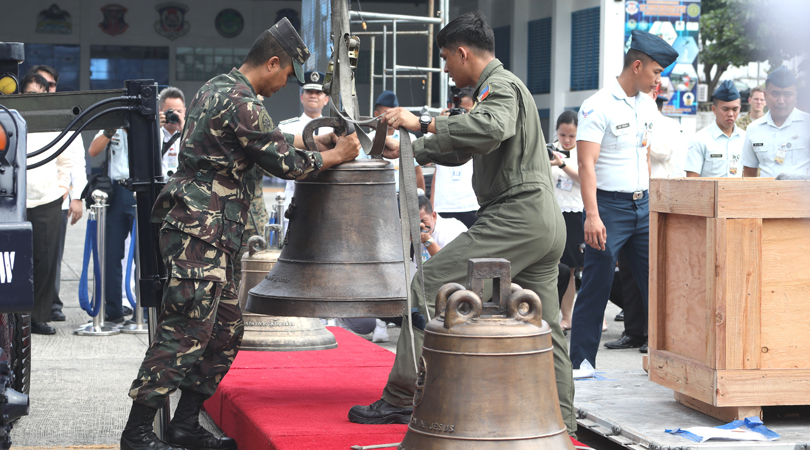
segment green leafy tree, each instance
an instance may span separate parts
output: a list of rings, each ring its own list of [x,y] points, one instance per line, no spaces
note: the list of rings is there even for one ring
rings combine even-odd
[[[701,30],[700,34],[701,48],[700,59],[703,64],[703,81],[707,84],[709,93],[714,91],[722,75],[732,66],[744,66],[750,62],[759,60],[766,53],[763,39],[765,32],[762,21],[757,20],[756,15],[762,2],[767,0],[702,0],[701,5]]]

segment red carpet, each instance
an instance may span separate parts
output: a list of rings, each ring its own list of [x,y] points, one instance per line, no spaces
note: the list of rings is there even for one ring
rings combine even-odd
[[[328,328],[336,336],[338,348],[330,350],[295,352],[262,352],[244,351],[239,353],[230,371],[220,385],[215,395],[205,403],[205,409],[222,431],[237,440],[240,450],[347,450],[353,445],[365,446],[400,442],[407,429],[407,425],[358,425],[348,421],[347,414],[350,407],[357,404],[369,404],[379,399],[394,361],[394,354],[360,337],[340,328]]]

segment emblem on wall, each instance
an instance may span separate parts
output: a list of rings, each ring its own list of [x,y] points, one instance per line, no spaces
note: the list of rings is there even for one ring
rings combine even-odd
[[[48,8],[43,10],[38,14],[35,32],[45,34],[72,34],[72,29],[71,16],[67,11],[63,11],[58,5],[53,4]]]
[[[301,24],[300,22],[299,13],[295,10],[288,8],[277,11],[275,22],[277,22],[286,17],[291,23],[295,30],[300,33]]]
[[[159,19],[155,24],[155,29],[157,33],[171,40],[173,40],[188,33],[190,29],[190,24],[185,19],[185,15],[189,8],[185,4],[174,2],[161,3],[155,7],[159,15]]]
[[[228,38],[232,38],[237,36],[244,30],[244,20],[242,15],[237,10],[228,8],[223,10],[218,13],[215,19],[215,27],[217,32],[222,36]]]
[[[125,21],[125,14],[128,10],[124,6],[116,4],[108,4],[101,8],[104,17],[99,26],[104,33],[114,36],[122,34],[127,30],[129,26]]]

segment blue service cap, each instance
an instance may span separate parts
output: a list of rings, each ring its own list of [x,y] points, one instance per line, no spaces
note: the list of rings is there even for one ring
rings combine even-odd
[[[796,85],[796,79],[794,75],[786,66],[781,66],[770,73],[765,81],[779,88],[787,88]]]
[[[718,86],[713,95],[715,99],[726,102],[731,101],[737,100],[741,97],[739,91],[731,80],[725,80]]]
[[[377,105],[392,108],[399,107],[399,103],[396,95],[393,91],[389,90],[385,90],[380,94],[375,103]]]
[[[304,75],[304,79],[303,83],[298,83],[306,90],[316,90],[321,91],[323,87],[324,73],[316,71],[307,71]]]
[[[679,54],[674,48],[661,38],[648,32],[637,30],[633,30],[631,34],[632,38],[631,45],[631,49],[639,51],[647,55],[657,62],[665,68],[672,64],[678,58]]]

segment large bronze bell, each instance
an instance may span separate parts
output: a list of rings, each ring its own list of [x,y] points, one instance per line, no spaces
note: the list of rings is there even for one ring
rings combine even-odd
[[[334,335],[328,331],[318,319],[312,318],[271,316],[248,313],[243,313],[244,327],[241,349],[256,351],[292,351],[335,349],[337,345]],[[276,249],[266,249],[266,242],[262,237],[254,236],[249,240],[248,249],[241,261],[242,278],[238,294],[240,306],[244,310],[248,291],[261,282],[277,261],[280,251]]]
[[[429,322],[426,328],[422,356],[419,361],[417,384],[413,402],[414,408],[406,435],[398,448],[404,450],[513,450],[534,449],[547,450],[574,449],[561,415],[556,387],[550,326],[542,320],[540,298],[533,292],[509,283],[508,261],[500,260],[470,260],[468,274],[473,275],[475,264],[479,269],[494,266],[506,267],[507,271],[500,279],[500,289],[511,285],[506,296],[496,294],[500,302],[494,314],[486,314],[493,309],[484,305],[478,294],[455,283],[444,285],[437,295],[436,310],[444,312]],[[476,289],[470,279],[484,281],[468,275],[468,288]]]
[[[407,288],[394,177],[395,173],[392,163],[382,160],[360,160],[341,164],[324,171],[315,180],[297,181],[293,200],[287,212],[289,223],[284,246],[277,263],[261,283],[249,291],[246,308],[249,312],[281,316],[336,318],[367,317],[389,317],[401,315],[406,302]]]

